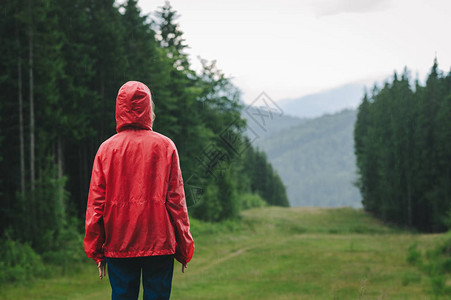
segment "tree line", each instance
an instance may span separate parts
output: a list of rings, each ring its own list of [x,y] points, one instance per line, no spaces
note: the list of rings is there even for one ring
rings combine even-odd
[[[400,75],[395,73],[391,82],[386,82],[382,88],[374,87],[371,95],[365,95],[359,109],[354,131],[355,147],[359,177],[357,184],[360,189],[365,209],[387,221],[429,232],[442,231],[451,228],[451,73],[445,74],[439,70],[436,59],[423,86],[417,80],[411,85],[407,69]]]
[[[55,244],[65,228],[75,223],[82,228],[93,160],[99,144],[115,133],[115,100],[119,87],[128,80],[138,80],[148,85],[152,92],[156,115],[154,130],[171,138],[178,147],[190,214],[202,220],[217,221],[236,217],[241,209],[265,204],[288,206],[284,185],[263,154],[252,146],[243,133],[246,125],[241,116],[243,106],[239,91],[214,63],[201,59],[202,71],[193,70],[186,52],[187,45],[177,21],[178,14],[167,2],[151,16],[142,14],[135,0],[130,0],[118,6],[113,0],[7,0],[1,2],[0,33],[1,37],[0,82],[0,236],[6,232],[19,240],[28,241],[39,252]]]

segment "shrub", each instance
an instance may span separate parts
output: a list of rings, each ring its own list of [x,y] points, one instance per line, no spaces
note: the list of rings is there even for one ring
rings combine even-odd
[[[446,284],[447,280],[447,276],[451,271],[451,232],[448,232],[440,242],[434,247],[426,252],[424,256],[422,254],[417,248],[417,243],[412,244],[408,249],[408,252],[406,260],[411,264],[417,265],[428,277],[430,286],[430,291],[436,298],[445,293],[451,292],[449,288]]]
[[[410,247],[409,245],[407,257],[406,259],[408,263],[413,265],[417,265],[421,263],[421,252],[417,249],[418,243],[414,242]]]
[[[46,250],[42,253],[42,257],[45,263],[57,265],[62,268],[62,273],[65,274],[69,265],[73,265],[73,263],[81,262],[86,256],[84,252],[83,239],[83,235],[77,231],[79,219],[73,218],[69,219],[68,223],[59,231],[55,238]]]
[[[247,193],[240,196],[240,206],[241,210],[253,208],[258,207],[262,207],[267,205],[266,201],[261,198],[258,194]]]
[[[45,276],[47,270],[43,263],[41,258],[31,247],[28,243],[22,243],[12,239],[7,234],[5,239],[0,241],[0,255],[1,259],[0,264],[0,285],[9,282],[22,281],[27,281],[32,278],[38,276]]]

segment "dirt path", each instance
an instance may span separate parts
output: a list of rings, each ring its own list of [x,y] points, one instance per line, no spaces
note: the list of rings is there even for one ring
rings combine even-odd
[[[211,261],[207,264],[204,266],[194,270],[190,273],[193,275],[196,275],[204,272],[235,257],[236,257],[253,248],[255,247],[245,247],[231,253],[227,255]]]

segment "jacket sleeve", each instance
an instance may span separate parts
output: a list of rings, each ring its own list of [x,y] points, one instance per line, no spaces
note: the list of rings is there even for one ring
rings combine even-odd
[[[101,160],[99,156],[99,150],[95,158],[93,166],[89,192],[86,214],[85,229],[84,248],[87,256],[95,260],[97,263],[105,259],[103,251],[103,245],[105,241],[105,233],[103,219],[106,187],[105,178],[102,169]]]
[[[176,149],[173,150],[171,162],[171,169],[169,177],[169,182],[166,203],[166,208],[174,226],[176,241],[175,259],[185,266],[192,258],[194,251],[194,242],[191,234],[188,214],[184,190],[183,185],[183,181],[180,167],[178,154]]]

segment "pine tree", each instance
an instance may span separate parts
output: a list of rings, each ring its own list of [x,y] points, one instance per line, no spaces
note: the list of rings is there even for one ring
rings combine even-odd
[[[368,135],[368,131],[370,126],[369,113],[369,108],[370,104],[367,93],[365,92],[362,102],[358,107],[358,111],[357,118],[354,129],[354,138],[355,152],[359,174],[359,178],[357,182],[356,181],[357,186],[360,190],[362,197],[362,202],[365,208],[369,211],[373,211],[369,197],[368,193],[368,185],[365,181],[367,177],[366,173],[369,171],[367,167],[367,158],[368,152],[367,145],[369,136]]]
[[[165,3],[156,14],[159,23],[157,39],[159,42],[162,48],[166,50],[168,57],[170,57],[173,62],[173,66],[180,71],[189,71],[189,64],[187,54],[184,52],[187,46],[183,37],[183,32],[180,30],[179,25],[176,21],[180,16],[178,14],[172,7],[169,1],[165,1]]]
[[[441,84],[443,88],[442,92],[444,96],[440,98],[440,101],[437,114],[433,120],[434,124],[433,139],[436,143],[435,155],[437,160],[435,166],[437,174],[438,174],[433,187],[430,193],[430,197],[433,197],[436,203],[436,207],[434,219],[434,228],[441,230],[451,227],[451,117],[451,73],[448,73],[447,77],[441,79]]]

